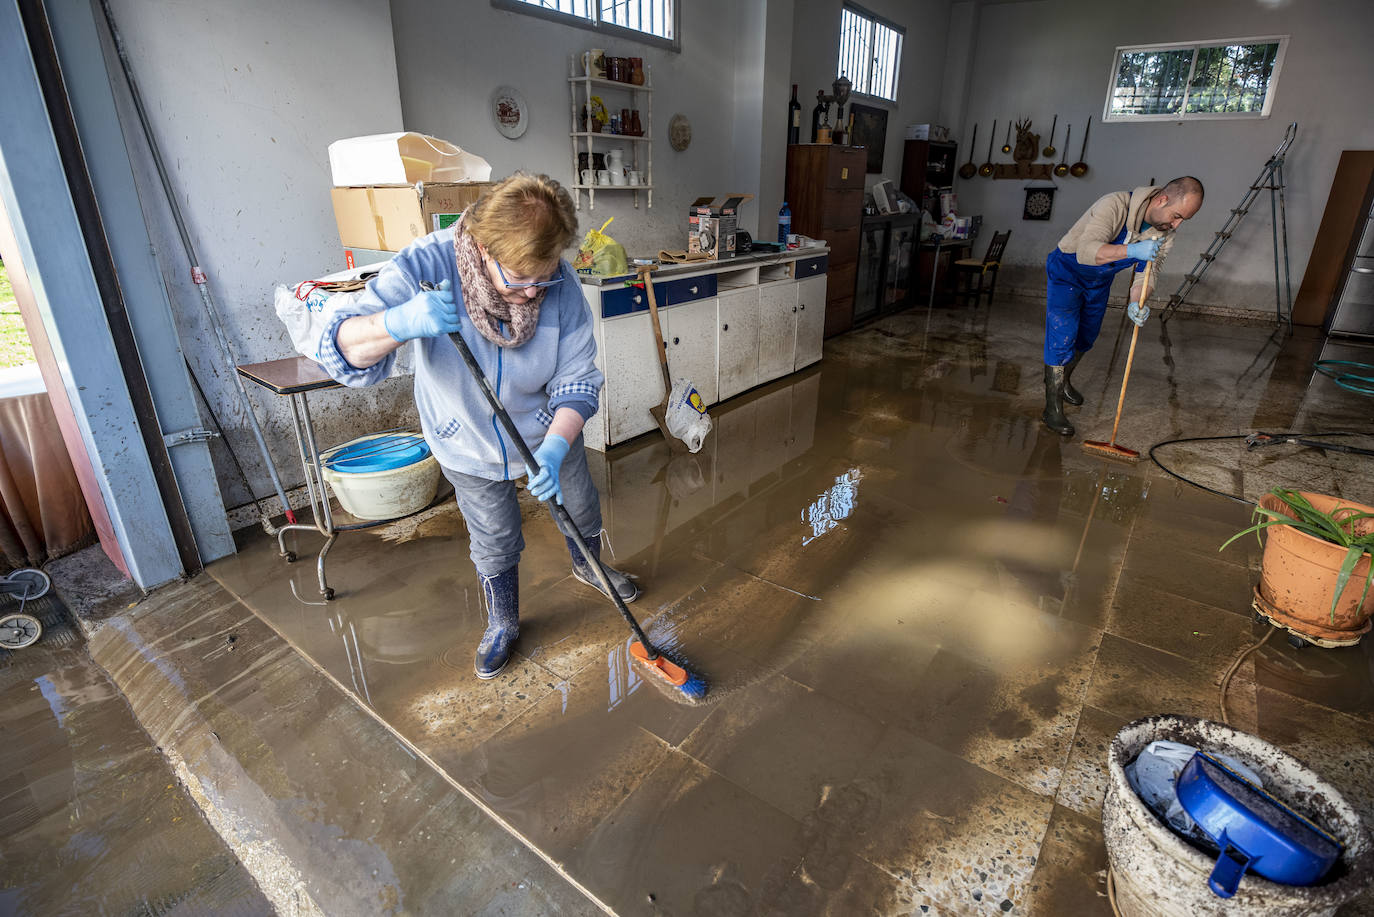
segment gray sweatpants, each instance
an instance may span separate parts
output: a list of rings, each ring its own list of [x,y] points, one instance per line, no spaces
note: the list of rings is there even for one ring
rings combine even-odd
[[[521,519],[515,482],[490,480],[443,468],[444,475],[454,485],[456,501],[469,531],[471,560],[479,573],[488,576],[503,572],[518,563],[525,544],[521,530]],[[602,526],[599,495],[589,473],[583,438],[579,435],[568,452],[559,471],[564,505],[582,535],[589,541],[599,536]]]

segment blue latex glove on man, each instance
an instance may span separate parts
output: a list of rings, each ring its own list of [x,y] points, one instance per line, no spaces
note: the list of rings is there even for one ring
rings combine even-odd
[[[1139,327],[1143,327],[1150,313],[1150,307],[1141,303],[1133,303],[1128,304],[1126,311],[1128,318]]]
[[[450,281],[446,279],[440,283],[436,289],[422,291],[401,305],[387,310],[383,314],[383,322],[385,329],[392,338],[402,343],[419,338],[434,337],[460,331],[459,312]]]
[[[1162,240],[1156,239],[1150,239],[1131,243],[1126,246],[1127,257],[1148,262],[1154,261],[1162,244]]]
[[[570,448],[568,441],[558,434],[548,434],[533,454],[540,467],[527,469],[529,473],[528,491],[542,502],[552,496],[558,504],[562,505],[563,499],[559,477],[562,463]]]

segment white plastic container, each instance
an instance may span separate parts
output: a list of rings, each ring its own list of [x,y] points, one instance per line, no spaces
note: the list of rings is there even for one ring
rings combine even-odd
[[[321,459],[324,477],[345,511],[360,519],[381,520],[404,516],[426,507],[436,496],[441,470],[421,435],[412,433],[384,433],[361,437],[322,454]]]
[[[397,132],[336,140],[328,148],[333,184],[337,187],[382,185],[412,185],[418,182],[484,182],[490,180],[491,166],[484,158],[467,152],[445,140],[414,132]]]

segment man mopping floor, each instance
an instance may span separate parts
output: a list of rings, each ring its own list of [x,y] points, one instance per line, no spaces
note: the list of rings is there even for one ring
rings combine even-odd
[[[1100,332],[1113,279],[1118,272],[1131,266],[1139,274],[1150,261],[1155,263],[1155,272],[1172,245],[1177,227],[1198,213],[1204,198],[1204,188],[1198,179],[1185,175],[1161,187],[1140,187],[1131,192],[1114,192],[1101,197],[1084,213],[1047,257],[1047,305],[1044,356],[1045,408],[1041,419],[1050,430],[1069,437],[1076,431],[1064,413],[1064,402],[1081,406],[1084,397],[1070,385],[1072,372]],[[1143,326],[1150,311],[1144,304],[1147,293],[1140,278],[1133,280],[1126,313],[1137,326]]]

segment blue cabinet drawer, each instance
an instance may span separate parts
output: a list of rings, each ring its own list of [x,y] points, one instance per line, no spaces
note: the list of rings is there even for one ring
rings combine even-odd
[[[717,275],[712,274],[654,283],[654,291],[657,304],[661,308],[715,296],[717,292]],[[648,300],[644,290],[640,287],[604,288],[601,294],[601,310],[603,319],[615,317],[648,310]]]
[[[813,257],[796,261],[795,276],[798,280],[813,276],[820,276],[827,272],[828,256]]]

